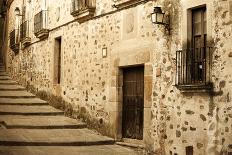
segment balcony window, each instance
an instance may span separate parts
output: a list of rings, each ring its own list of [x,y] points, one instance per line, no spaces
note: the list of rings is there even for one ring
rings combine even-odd
[[[71,15],[75,17],[78,21],[79,22],[83,22],[87,20],[93,16],[95,11],[95,2],[96,4],[95,0],[72,0],[71,9]]]
[[[37,38],[44,39],[48,37],[49,33],[49,31],[47,27],[47,11],[43,10],[41,11],[35,15],[34,20],[34,33]]]
[[[213,47],[207,47],[207,24],[206,11],[206,7],[202,7],[204,8],[199,8],[192,10],[191,29],[190,28],[191,33],[188,33],[192,35],[191,36],[191,41],[190,48],[188,48],[184,50],[180,50],[176,52],[176,86],[181,90],[185,91],[204,90],[210,90],[212,89],[212,85],[210,80],[211,78],[211,63]]]
[[[31,38],[29,36],[29,21],[24,21],[20,26],[20,40],[24,46],[26,46],[30,44],[31,40]]]
[[[10,34],[10,48],[16,53],[20,52],[19,51],[19,34],[18,36],[19,32],[18,29],[15,29],[11,31]]]

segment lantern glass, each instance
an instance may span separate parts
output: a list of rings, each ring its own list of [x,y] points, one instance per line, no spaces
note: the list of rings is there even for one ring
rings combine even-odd
[[[156,13],[152,13],[151,16],[152,23],[156,23],[157,21],[157,17],[156,19],[157,15]]]
[[[154,7],[154,11],[151,15],[151,17],[152,23],[161,24],[163,24],[164,20],[164,13],[162,13],[162,11],[161,7]]]
[[[165,15],[165,13],[163,13],[161,7],[154,7],[154,10],[152,14],[151,12],[151,20],[153,24],[162,25],[164,25],[165,29],[169,31],[169,35],[170,33],[170,26],[169,28],[170,24],[170,19],[169,15]]]
[[[162,25],[164,17],[164,13],[158,13],[157,16],[157,23],[161,23]]]

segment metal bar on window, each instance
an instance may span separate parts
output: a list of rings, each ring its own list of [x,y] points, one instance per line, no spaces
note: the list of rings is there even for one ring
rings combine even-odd
[[[210,70],[211,64],[211,53],[212,55],[211,47],[200,47],[202,48],[198,48],[183,50],[176,51],[176,84],[183,85],[187,85],[200,84],[200,85],[204,84],[208,84],[210,83],[210,79],[211,69]]]

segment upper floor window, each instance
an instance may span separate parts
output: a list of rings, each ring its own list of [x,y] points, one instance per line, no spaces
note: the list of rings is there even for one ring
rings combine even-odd
[[[34,34],[35,34],[37,38],[43,39],[48,37],[49,31],[47,27],[47,11],[45,10],[43,10],[41,11],[34,16]]]
[[[192,11],[192,46],[194,49],[207,46],[207,23],[206,12],[206,8],[201,8]]]
[[[21,11],[19,7],[16,7],[14,11],[15,18],[15,22],[13,30],[10,32],[9,37],[10,38],[9,43],[11,44],[9,44],[11,49],[16,53],[20,52],[19,51],[19,35],[20,21],[20,17],[22,17]]]
[[[20,52],[19,51],[19,40],[18,29],[15,29],[11,31],[10,34],[10,48],[16,53]]]
[[[95,1],[93,0],[72,0],[72,11],[79,11],[84,10],[90,8],[95,8]]]
[[[31,1],[26,1],[26,5],[25,3],[22,7],[22,21],[20,27],[20,41],[21,41],[23,46],[25,46],[29,45],[31,41],[30,34],[30,11],[29,13],[31,3],[29,2]]]
[[[34,17],[34,33],[36,37],[40,39],[44,39],[48,37],[49,33],[48,24],[48,17],[47,4],[47,0],[41,0],[41,11],[37,13]]]
[[[176,80],[176,84],[178,88],[183,89],[189,90],[196,89],[211,89],[211,85],[212,86],[210,81],[211,77],[211,60],[212,48],[207,46],[207,24],[206,7],[201,7],[203,8],[194,9],[192,10],[191,23],[190,28],[191,26],[191,32],[189,32],[190,37],[189,37],[191,41],[190,42],[187,49],[183,50],[180,50],[176,52],[176,73],[177,71]]]
[[[72,15],[77,18],[78,22],[82,22],[87,20],[93,16],[95,12],[95,4],[96,4],[95,0],[72,0],[71,3],[71,15]]]

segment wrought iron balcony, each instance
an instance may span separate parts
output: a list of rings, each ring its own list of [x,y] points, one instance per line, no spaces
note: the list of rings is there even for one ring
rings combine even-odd
[[[189,91],[202,90],[206,90],[208,91],[212,89],[211,76],[211,60],[213,47],[203,47],[201,48],[197,48],[184,50],[180,50],[176,52],[176,87],[182,91]]]
[[[96,4],[95,0],[72,0],[71,9],[71,15],[75,17],[78,21],[79,22],[83,22],[87,20],[93,16],[94,16],[95,8],[95,2]]]
[[[45,10],[43,10],[41,11],[34,16],[34,33],[37,38],[44,39],[48,37],[49,33],[49,31],[47,27],[47,11]]]
[[[20,40],[24,46],[26,46],[30,44],[31,40],[31,38],[29,36],[29,21],[24,21],[20,26]]]
[[[15,29],[11,31],[10,34],[10,48],[16,53],[20,52],[19,51],[19,33],[18,29]]]

